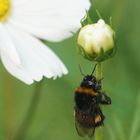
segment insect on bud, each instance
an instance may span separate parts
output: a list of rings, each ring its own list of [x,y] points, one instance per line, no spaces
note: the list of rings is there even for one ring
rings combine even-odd
[[[114,39],[115,33],[111,27],[107,24],[103,21],[105,20],[100,19],[97,23],[93,24],[89,24],[85,26],[81,29],[79,34],[78,37],[78,46],[81,54],[86,58],[90,60],[94,60],[99,62],[102,61],[103,61],[113,56],[115,51],[115,43]]]

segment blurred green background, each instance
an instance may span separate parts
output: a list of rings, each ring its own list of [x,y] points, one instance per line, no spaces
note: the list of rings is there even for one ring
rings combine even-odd
[[[38,95],[36,95],[36,102],[29,111],[29,106],[31,106],[32,100],[35,98],[34,89],[36,85],[28,86],[17,80],[8,74],[5,70],[2,64],[0,64],[0,76],[1,74],[0,83],[0,140],[11,140],[17,131],[19,135],[18,140],[83,140],[88,138],[82,138],[77,135],[75,128],[73,112],[74,100],[74,91],[82,79],[78,66],[80,64],[84,72],[88,74],[92,71],[94,64],[86,60],[79,55],[76,48],[76,35],[74,37],[59,43],[54,43],[46,42],[61,58],[68,68],[69,74],[57,80],[51,80],[45,79],[42,86],[42,92]],[[105,21],[109,23],[109,17],[112,16],[113,26],[116,33],[118,51],[114,58],[105,61],[103,68],[104,78],[103,83],[103,87],[108,95],[112,97],[112,106],[101,107],[106,117],[105,124],[102,128],[98,128],[97,130],[100,135],[96,140],[140,140],[140,68],[140,0],[97,0],[92,4],[95,6],[90,9],[90,15],[94,21],[97,21],[97,16],[95,12],[95,7],[99,10]],[[31,116],[27,119],[24,119],[29,115]]]

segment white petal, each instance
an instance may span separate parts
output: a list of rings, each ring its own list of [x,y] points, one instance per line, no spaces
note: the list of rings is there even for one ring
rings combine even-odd
[[[89,8],[90,5],[89,0],[28,0],[24,0],[22,4],[20,0],[13,0],[13,4],[11,16],[9,19],[9,22],[16,26],[17,26],[34,35],[42,39],[47,39],[53,41],[59,41],[71,36],[73,31],[74,33],[80,26],[80,20],[84,17],[86,9],[90,9]]]
[[[16,65],[19,65],[20,64],[20,60],[18,55],[17,52],[17,51],[14,46],[12,40],[11,42],[11,38],[10,38],[8,33],[4,27],[3,24],[0,24],[0,52],[4,52],[7,57]]]
[[[14,76],[15,77],[27,84],[32,84],[33,82],[32,78],[30,77],[28,72],[26,72],[24,68],[20,65],[18,66],[14,64],[16,63],[12,63],[14,62],[6,56],[8,55],[3,52],[0,52],[1,58],[2,61],[4,65],[8,72]]]
[[[7,24],[5,24],[5,27],[8,31],[11,36],[12,39],[20,57],[21,63],[22,68],[28,73],[32,80],[39,81],[41,80],[43,76],[45,76],[49,78],[53,77],[54,78],[62,76],[62,74],[67,74],[67,70],[64,65],[58,57],[46,46],[34,37],[24,32],[22,32]],[[21,67],[16,67],[17,69],[21,69]],[[18,76],[17,77],[18,79]]]

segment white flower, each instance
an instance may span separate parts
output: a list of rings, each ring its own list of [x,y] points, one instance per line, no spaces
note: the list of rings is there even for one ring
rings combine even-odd
[[[44,76],[48,78],[53,78],[60,77],[68,72],[66,68],[60,59],[56,56],[57,55],[38,39],[43,39],[51,41],[60,41],[71,36],[73,31],[74,33],[80,26],[80,19],[85,15],[85,10],[89,8],[90,4],[88,0],[0,0],[0,56],[3,63],[8,72],[14,76],[27,84],[31,84],[35,81],[40,81]]]
[[[94,24],[90,24],[85,26],[81,29],[78,37],[78,41],[79,47],[81,47],[86,55],[90,57],[89,58],[93,59],[97,57],[102,53],[108,53],[109,56],[113,51],[114,46],[115,48],[114,41],[114,32],[112,28],[107,24],[103,21],[105,20],[99,19],[98,22]],[[101,60],[105,59],[105,56],[103,59],[103,56]]]

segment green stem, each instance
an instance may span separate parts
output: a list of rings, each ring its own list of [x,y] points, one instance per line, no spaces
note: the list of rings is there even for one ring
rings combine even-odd
[[[100,62],[98,62],[96,68],[96,76],[97,80],[99,80],[103,78],[102,75],[102,63]],[[98,128],[97,130],[96,128],[95,139],[96,140],[102,140],[102,133],[100,128]]]
[[[97,80],[103,79],[102,78],[102,63],[100,62],[98,62],[96,68],[96,76]]]
[[[15,99],[14,97],[15,87],[13,83],[12,79],[10,79],[8,74],[6,73],[4,73],[4,78],[3,82],[4,80],[3,85],[4,83],[3,88],[4,86],[2,94],[3,93],[4,93],[3,95],[5,104],[4,105],[5,109],[4,107],[5,123],[5,139],[10,140],[11,138],[11,134],[12,136],[15,131],[15,120],[16,122],[15,115]]]
[[[24,140],[25,137],[29,127],[35,115],[38,104],[41,96],[39,95],[41,95],[41,91],[43,83],[43,79],[40,83],[36,83],[35,88],[33,95],[33,97],[31,103],[29,107],[26,115],[21,124],[21,126],[20,126],[16,135],[13,139],[14,140]]]

